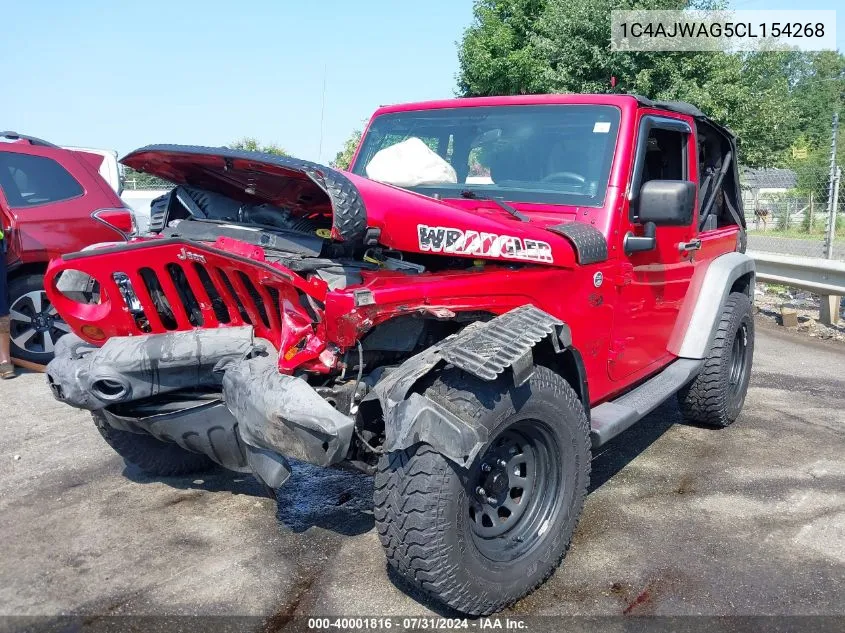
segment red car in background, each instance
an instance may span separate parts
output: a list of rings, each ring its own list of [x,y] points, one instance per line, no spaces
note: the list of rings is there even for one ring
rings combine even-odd
[[[64,149],[42,140],[10,132],[0,132],[0,219],[6,239],[9,297],[11,309],[11,350],[14,358],[45,365],[52,360],[55,341],[69,330],[50,303],[43,289],[43,275],[50,259],[59,255],[78,251],[90,245],[103,242],[125,241],[133,230],[132,213],[99,173],[104,157],[90,152]]]

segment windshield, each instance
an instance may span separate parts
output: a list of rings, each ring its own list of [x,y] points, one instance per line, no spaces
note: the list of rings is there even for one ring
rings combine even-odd
[[[514,201],[590,206],[601,206],[604,200],[615,146],[620,115],[617,107],[600,105],[544,105],[540,106],[485,106],[401,112],[381,115],[372,122],[351,171],[356,174],[403,187],[426,195],[457,198],[470,191],[482,196]]]

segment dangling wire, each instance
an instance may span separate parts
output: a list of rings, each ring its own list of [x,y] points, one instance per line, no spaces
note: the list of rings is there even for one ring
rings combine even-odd
[[[356,405],[355,401],[357,394],[357,392],[361,382],[363,374],[363,350],[360,341],[357,341],[358,356],[359,358],[358,370],[355,385],[351,397],[349,414],[352,415]]]

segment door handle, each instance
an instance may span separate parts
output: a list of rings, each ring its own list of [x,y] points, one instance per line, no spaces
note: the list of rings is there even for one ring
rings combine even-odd
[[[679,251],[684,252],[688,252],[695,251],[700,249],[702,243],[700,239],[695,239],[688,242],[682,242],[678,244]]]

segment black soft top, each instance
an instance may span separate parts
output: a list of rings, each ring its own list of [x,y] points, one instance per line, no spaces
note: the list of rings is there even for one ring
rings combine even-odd
[[[727,204],[736,211],[734,218],[744,232],[746,227],[739,178],[737,147],[737,137],[731,130],[711,119],[697,107],[689,103],[680,101],[656,101],[637,95],[632,95],[642,107],[661,109],[693,117],[699,124],[699,134],[704,133],[712,138],[715,131],[716,137],[721,136],[722,140],[717,145],[723,145],[720,152],[724,158],[715,161],[721,168],[725,157],[729,157],[730,164],[724,165],[723,174],[714,181],[719,185],[723,185],[727,198]],[[702,223],[712,207],[716,196],[712,196],[705,202],[700,210],[702,214]],[[705,181],[710,186],[710,177]]]
[[[726,127],[719,124],[709,117],[698,108],[692,104],[681,101],[655,101],[639,95],[632,95],[640,104],[646,107],[661,109],[673,112],[684,114],[706,123],[719,131],[730,139],[735,139],[736,137],[731,130]]]

